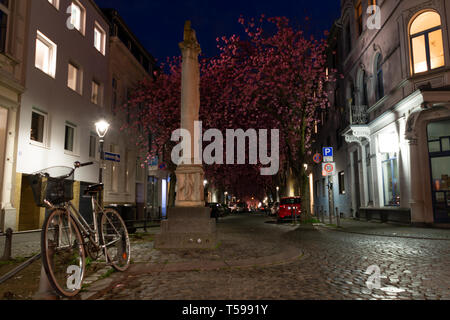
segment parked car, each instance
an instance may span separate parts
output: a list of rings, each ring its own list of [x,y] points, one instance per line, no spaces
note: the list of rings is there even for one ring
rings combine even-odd
[[[289,220],[294,219],[294,217],[299,220],[301,213],[301,198],[299,197],[289,197],[285,198],[282,198],[280,202],[279,208],[277,216],[278,221],[285,220]]]
[[[237,205],[236,213],[244,213],[248,212],[248,208],[246,204],[247,203],[239,202]]]

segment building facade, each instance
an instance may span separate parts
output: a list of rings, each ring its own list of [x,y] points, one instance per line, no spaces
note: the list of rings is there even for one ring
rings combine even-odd
[[[8,228],[15,228],[16,222],[16,209],[14,201],[14,194],[16,163],[17,135],[18,129],[17,124],[21,101],[21,96],[25,89],[25,75],[26,61],[25,57],[27,48],[26,34],[29,12],[29,1],[12,0],[0,2],[0,22],[2,27],[0,34],[0,202],[0,233]]]
[[[346,157],[338,160],[337,166],[346,167],[347,188],[351,199],[351,210],[346,214],[364,219],[420,224],[450,224],[450,51],[450,35],[447,27],[450,16],[450,7],[445,0],[409,0],[389,1],[342,0],[341,17],[337,23],[340,35],[339,48],[339,63],[344,79],[339,82],[339,109],[345,109],[342,123],[347,127],[337,132],[345,138]]]
[[[29,21],[26,32],[26,42],[28,49],[25,85],[26,89],[22,96],[18,129],[17,160],[15,194],[16,220],[14,229],[19,231],[40,229],[45,215],[45,210],[35,206],[32,192],[27,175],[54,166],[72,167],[75,161],[86,162],[93,161],[96,165],[78,170],[75,175],[74,202],[79,205],[81,183],[98,183],[100,161],[95,123],[105,115],[105,107],[109,105],[110,89],[108,85],[109,27],[103,14],[92,0],[33,0],[28,2],[30,6]]]
[[[111,103],[108,113],[112,129],[107,138],[107,148],[112,152],[124,155],[120,163],[107,163],[105,203],[123,206],[136,206],[134,219],[141,220],[149,217],[146,209],[153,216],[160,211],[165,203],[163,190],[167,190],[167,174],[158,168],[159,163],[152,167],[143,166],[143,159],[146,155],[140,154],[136,144],[137,140],[133,138],[133,134],[128,134],[119,130],[125,123],[133,121],[129,114],[133,112],[127,105],[131,93],[137,88],[140,81],[146,80],[151,81],[157,68],[155,59],[143,46],[126,24],[117,11],[113,9],[102,9],[108,19],[111,31],[110,43],[109,83],[111,87]],[[166,179],[166,186],[164,186],[164,179]],[[118,180],[125,183],[118,184]]]

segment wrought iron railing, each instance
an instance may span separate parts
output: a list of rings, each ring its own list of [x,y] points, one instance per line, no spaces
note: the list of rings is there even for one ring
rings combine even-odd
[[[352,107],[351,105],[350,120],[350,124],[353,125],[363,125],[368,124],[369,120],[368,106],[357,105],[353,105]]]

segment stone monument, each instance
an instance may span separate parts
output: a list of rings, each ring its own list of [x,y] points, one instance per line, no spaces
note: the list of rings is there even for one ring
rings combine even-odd
[[[195,140],[195,123],[199,118],[200,96],[200,71],[198,59],[201,49],[196,37],[195,31],[191,29],[191,22],[187,21],[184,28],[184,41],[179,45],[182,53],[181,115],[181,128],[189,131],[191,135],[191,159],[184,159],[176,170],[177,182],[175,208],[168,208],[168,220],[162,221],[161,226],[161,234],[155,238],[155,249],[202,249],[213,248],[217,245],[216,226],[215,219],[211,219],[210,214],[211,209],[205,207],[204,190],[204,171],[201,164],[194,164],[195,153],[202,149],[197,145],[201,142]]]

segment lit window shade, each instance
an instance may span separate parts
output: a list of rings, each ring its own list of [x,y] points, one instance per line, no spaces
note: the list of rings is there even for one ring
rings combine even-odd
[[[104,31],[98,26],[97,25],[94,29],[94,47],[100,52],[104,55],[105,53],[105,46],[106,36]]]
[[[417,37],[412,39],[414,69],[416,73],[418,73],[428,71],[427,63],[426,50],[425,40],[425,36],[421,35],[423,36]]]
[[[75,91],[78,91],[78,77],[79,69],[73,65],[71,64],[69,64],[68,69],[68,87]]]
[[[36,68],[53,77],[55,77],[56,69],[56,53],[57,49],[56,45],[41,33],[38,30],[37,35],[36,41],[35,64]]]
[[[439,68],[440,67],[444,66],[445,62],[444,61],[444,50],[443,43],[442,30],[438,30],[429,34],[430,55],[431,69]]]
[[[95,104],[99,104],[100,102],[99,96],[100,92],[100,87],[98,83],[94,81],[92,83],[92,87],[91,102]]]
[[[411,26],[411,35],[414,35],[421,32],[437,27],[441,25],[441,19],[439,14],[435,12],[431,11],[423,13],[416,18]]]

